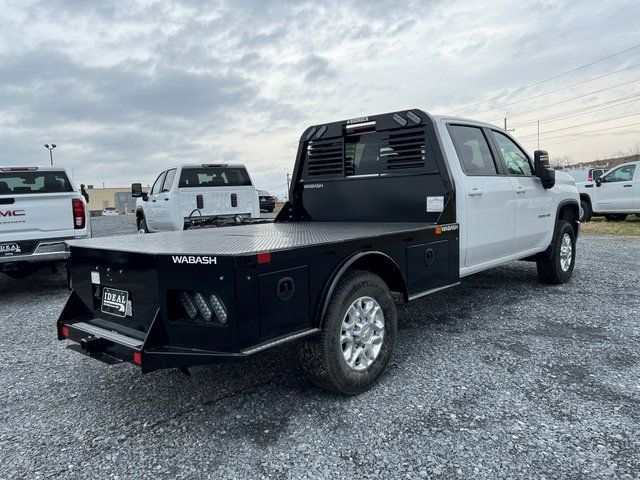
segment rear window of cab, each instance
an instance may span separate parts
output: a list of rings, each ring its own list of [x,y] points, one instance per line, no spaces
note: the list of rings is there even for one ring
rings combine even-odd
[[[218,186],[222,187],[229,186],[252,186],[251,181],[245,168],[239,167],[223,167],[219,168],[184,168],[181,174],[178,188],[214,187]]]

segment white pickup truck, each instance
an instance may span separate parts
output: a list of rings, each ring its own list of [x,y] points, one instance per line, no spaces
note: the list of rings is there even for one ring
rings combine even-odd
[[[133,183],[132,194],[137,200],[136,208],[137,226],[139,234],[163,231],[180,231],[207,221],[228,217],[260,218],[260,207],[257,191],[244,165],[216,164],[203,164],[199,165],[184,165],[168,169],[159,175],[148,193],[143,191],[140,183]]]
[[[330,391],[351,396],[365,390],[379,378],[391,358],[397,338],[397,314],[393,291],[409,302],[459,284],[462,277],[516,260],[536,261],[540,281],[553,285],[570,281],[575,263],[579,197],[572,177],[550,169],[547,153],[537,150],[531,158],[508,133],[492,125],[457,118],[433,116],[415,109],[309,126],[300,138],[289,199],[273,223],[256,224],[157,234],[152,241],[138,235],[75,242],[70,246],[74,290],[58,322],[58,338],[77,341],[76,350],[109,363],[127,361],[147,372],[163,368],[192,366],[241,359],[284,343],[302,340],[301,362],[313,382]],[[530,289],[532,284],[523,279],[522,289]]]
[[[65,169],[50,167],[0,167],[0,271],[14,278],[23,278],[39,268],[66,260],[68,253],[65,246],[65,240],[86,238],[90,236],[90,219],[85,199],[74,188]]]
[[[584,222],[589,221],[592,216],[603,216],[610,221],[624,221],[629,214],[635,214],[640,216],[640,162],[629,162],[620,165],[606,172],[593,182],[584,182],[576,183],[580,196],[581,205],[580,210],[580,220]]]

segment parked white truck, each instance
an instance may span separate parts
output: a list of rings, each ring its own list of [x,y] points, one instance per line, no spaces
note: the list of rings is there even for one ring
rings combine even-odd
[[[351,395],[364,391],[378,379],[391,358],[397,338],[397,313],[392,291],[411,301],[457,285],[462,277],[517,260],[536,261],[539,279],[547,284],[561,284],[570,280],[575,263],[579,197],[572,178],[549,167],[548,154],[538,150],[530,157],[508,133],[492,125],[458,118],[433,116],[416,109],[309,126],[301,136],[288,201],[272,223],[158,234],[151,242],[140,235],[71,242],[73,291],[58,321],[58,338],[75,341],[74,349],[108,363],[127,361],[139,366],[143,372],[241,359],[284,343],[303,340],[301,362],[314,383],[332,392]],[[523,291],[532,288],[523,277]]]
[[[90,219],[85,199],[77,192],[64,169],[55,167],[0,167],[0,271],[14,278],[22,278],[42,267],[67,260],[68,254],[65,245],[66,240],[80,239],[90,237]]]
[[[140,183],[133,183],[132,194],[137,200],[136,208],[137,226],[139,234],[163,231],[180,231],[212,220],[230,217],[253,218],[260,218],[260,206],[257,191],[245,166],[238,164],[202,164],[177,166],[164,171],[159,175],[148,193],[143,191]]]
[[[629,214],[640,215],[640,162],[629,162],[620,165],[608,171],[593,182],[581,182],[576,184],[580,195],[580,220],[584,222],[589,221],[592,216],[603,216],[610,221],[624,221]]]

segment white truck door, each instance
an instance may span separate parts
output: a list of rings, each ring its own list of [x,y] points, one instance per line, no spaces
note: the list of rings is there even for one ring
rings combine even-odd
[[[500,154],[503,165],[509,175],[517,199],[516,210],[516,227],[515,234],[517,251],[522,252],[542,247],[548,240],[549,232],[553,230],[553,224],[555,220],[554,203],[551,192],[544,188],[539,178],[535,177],[532,163],[525,152],[510,138],[502,132],[491,130],[491,134],[494,140],[496,147]]]
[[[167,172],[165,171],[160,174],[154,183],[152,188],[148,196],[148,199],[144,208],[145,220],[150,231],[158,231],[160,230],[157,218],[158,212],[158,203],[159,199]]]
[[[157,229],[163,231],[170,231],[174,230],[172,219],[172,208],[174,203],[172,197],[172,188],[176,175],[177,169],[171,169],[167,171],[162,183],[162,186],[160,192],[157,196],[157,201],[155,205],[154,221]]]
[[[595,199],[594,211],[603,213],[630,212],[634,210],[634,175],[639,176],[635,164],[628,164],[619,166],[602,176],[594,189]]]
[[[516,196],[509,177],[501,173],[497,167],[497,163],[489,147],[485,132],[482,128],[473,126],[450,124],[448,128],[460,163],[451,167],[460,167],[462,186],[458,190],[458,201],[465,202],[465,218],[461,219],[462,227],[465,231],[466,240],[463,240],[464,264],[467,268],[502,258],[514,252],[516,213]]]

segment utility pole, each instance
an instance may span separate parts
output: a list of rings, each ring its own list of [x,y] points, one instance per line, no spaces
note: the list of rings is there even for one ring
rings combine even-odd
[[[508,129],[507,126],[507,119],[505,116],[504,121],[504,130],[508,132],[513,131],[516,129]]]
[[[288,173],[286,174],[287,192],[287,201],[289,200],[289,196],[290,182],[290,174]]]
[[[44,147],[49,150],[50,158],[50,165],[53,166],[53,164],[52,151],[58,146],[55,144],[50,144],[52,145],[46,144],[44,144]]]

